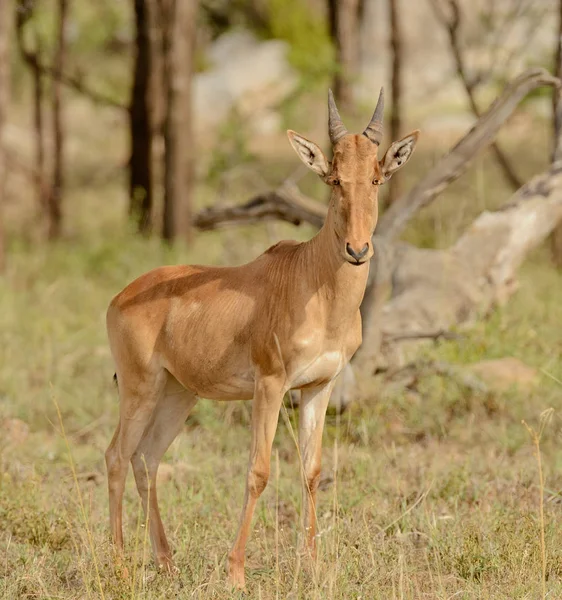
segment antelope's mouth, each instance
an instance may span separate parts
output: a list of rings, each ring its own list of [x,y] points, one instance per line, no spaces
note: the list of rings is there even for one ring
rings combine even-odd
[[[366,263],[370,259],[363,259],[359,260],[348,258],[346,256],[346,260],[350,265],[355,266],[360,266]]]

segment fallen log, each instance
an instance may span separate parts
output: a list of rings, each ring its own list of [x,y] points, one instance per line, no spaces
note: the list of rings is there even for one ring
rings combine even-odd
[[[516,288],[516,272],[527,253],[545,239],[562,219],[562,144],[559,139],[554,162],[546,172],[536,177],[517,191],[508,203],[496,211],[482,213],[452,247],[443,250],[421,249],[395,241],[410,220],[441,193],[447,186],[465,172],[476,155],[491,144],[500,128],[512,114],[520,101],[532,90],[545,85],[560,87],[560,81],[541,69],[531,69],[513,81],[467,133],[412,190],[396,201],[382,217],[373,238],[375,252],[371,266],[370,278],[362,306],[363,322],[363,345],[353,361],[360,369],[367,365],[372,370],[380,362],[399,366],[404,360],[400,348],[414,345],[430,331],[447,331],[457,325],[466,323],[506,301]],[[327,208],[302,194],[294,184],[285,184],[277,190],[256,196],[242,206],[206,209],[195,216],[194,225],[202,230],[279,218],[294,224],[306,222],[320,228]],[[341,385],[340,394],[332,403],[342,410],[351,393]],[[355,381],[348,373],[347,381]]]

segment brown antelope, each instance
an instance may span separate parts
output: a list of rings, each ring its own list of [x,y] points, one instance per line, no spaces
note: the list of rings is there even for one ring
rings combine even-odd
[[[252,262],[238,267],[174,266],[160,267],[139,277],[112,300],[107,313],[108,336],[116,367],[120,400],[120,421],[106,453],[111,531],[117,551],[123,550],[122,501],[129,460],[133,467],[137,488],[150,521],[150,537],[157,564],[167,570],[173,569],[172,557],[159,512],[156,488],[156,474],[163,455],[180,430],[199,397],[218,400],[252,399],[251,446],[243,507],[237,535],[228,557],[228,575],[233,586],[244,587],[245,548],[256,503],[268,482],[271,450],[284,394],[290,389],[301,389],[299,440],[303,474],[303,519],[308,549],[315,555],[315,501],[320,472],[322,433],[327,405],[336,377],[361,344],[361,319],[359,309],[365,291],[378,212],[378,187],[410,159],[419,134],[417,130],[391,145],[381,161],[376,158],[382,136],[383,90],[372,118],[363,134],[349,134],[342,122],[331,92],[329,96],[329,133],[334,155],[331,163],[317,145],[289,129],[289,141],[302,161],[331,187],[331,198],[324,226],[311,240],[303,243],[284,241],[276,244]]]

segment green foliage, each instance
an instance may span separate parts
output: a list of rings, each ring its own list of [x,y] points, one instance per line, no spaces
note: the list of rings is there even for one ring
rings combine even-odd
[[[222,176],[238,166],[249,163],[254,158],[248,149],[248,139],[247,126],[238,114],[233,112],[230,117],[221,126],[217,135],[217,142],[212,153],[207,173],[207,181],[212,185],[218,184]]]
[[[316,80],[333,72],[335,65],[334,53],[326,22],[313,12],[312,8],[305,2],[301,0],[267,0],[267,15],[269,34],[273,37],[287,41],[291,48],[289,56],[291,62],[307,79]]]

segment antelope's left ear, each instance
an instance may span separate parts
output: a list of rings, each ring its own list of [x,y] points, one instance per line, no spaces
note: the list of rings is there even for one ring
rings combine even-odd
[[[420,132],[419,130],[416,130],[403,138],[391,144],[386,153],[382,161],[382,173],[384,180],[389,180],[393,173],[402,167],[408,161],[412,154],[416,145]]]
[[[299,157],[306,165],[310,169],[323,178],[330,173],[331,167],[329,162],[320,148],[313,142],[305,138],[292,130],[288,130],[287,133],[290,142]]]

